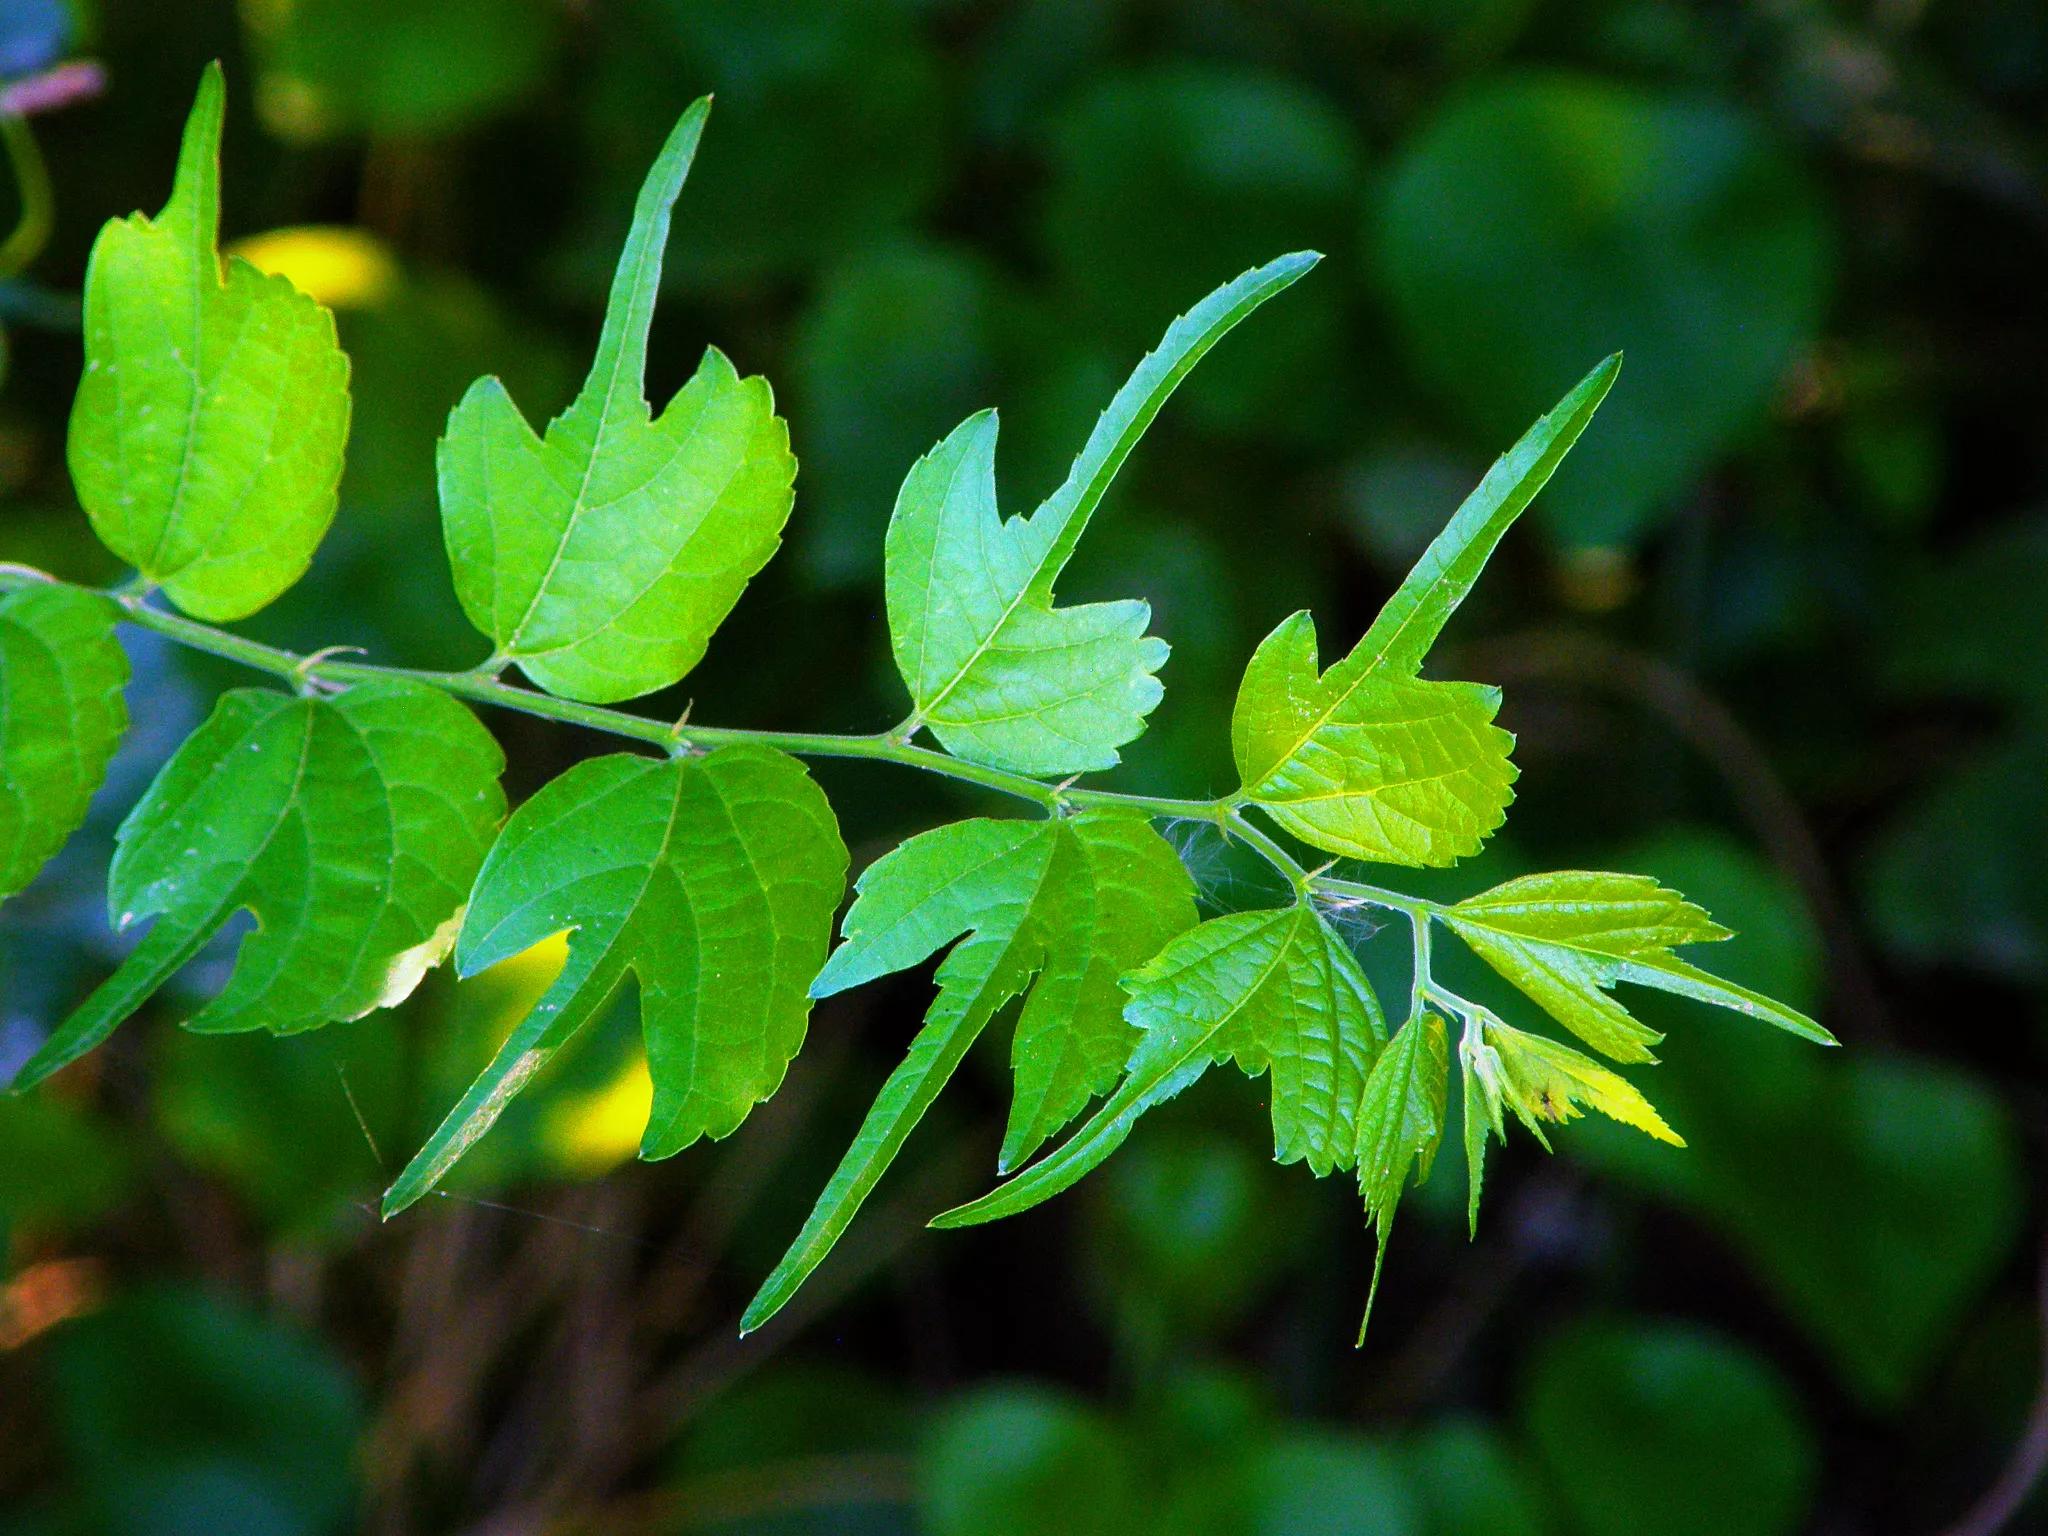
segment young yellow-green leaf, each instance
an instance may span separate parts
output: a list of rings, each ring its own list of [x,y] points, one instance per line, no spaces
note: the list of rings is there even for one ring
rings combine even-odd
[[[973,415],[913,467],[901,488],[886,538],[886,593],[894,656],[914,702],[913,725],[928,725],[948,750],[966,759],[1023,772],[1049,775],[1106,769],[1118,761],[1118,748],[1138,736],[1163,693],[1154,675],[1167,657],[1166,643],[1145,635],[1151,609],[1136,599],[1056,609],[1052,589],[1115,474],[1173,391],[1211,347],[1254,309],[1295,282],[1321,258],[1306,252],[1284,256],[1218,289],[1170,325],[1158,348],[1143,359],[1099,419],[1061,487],[1030,516],[1005,520],[999,515],[994,472],[997,420],[992,409]]]
[[[573,403],[537,436],[496,377],[478,379],[452,413],[436,454],[446,542],[460,602],[472,623],[495,643],[496,654],[552,693],[593,703],[627,699],[667,686],[690,672],[749,581],[772,557],[790,511],[795,464],[766,379],[742,378],[715,348],[657,418],[644,395],[647,347],[672,209],[690,166],[709,107],[708,97],[690,106],[671,134],[642,187],[588,379]]]
[[[941,1227],[969,1225],[1016,1214],[1065,1190],[1116,1151],[1145,1111],[1177,1095],[1214,1063],[1232,1060],[1250,1076],[1268,1072],[1277,1161],[1306,1161],[1318,1176],[1351,1163],[1361,1087],[1385,1027],[1378,1003],[1349,949],[1305,901],[1285,908],[1237,913],[1211,920],[1180,936],[1122,983],[1131,996],[1124,1015],[1141,1031],[1123,1080],[1092,1118],[1051,1154],[978,1200],[944,1213],[931,1224]]]
[[[334,516],[350,417],[349,369],[328,311],[280,277],[266,275],[238,257],[222,261],[218,250],[223,82],[218,64],[208,67],[187,124],[170,199],[154,219],[138,214],[106,224],[91,250],[84,288],[85,364],[69,425],[68,460],[79,498],[102,542],[191,614],[215,622],[243,617],[265,606],[302,575]]]
[[[1647,1062],[1659,1035],[1636,1020],[1608,991],[1619,981],[1628,981],[1734,1009],[1813,1041],[1832,1045],[1833,1037],[1811,1019],[1765,996],[1709,974],[1671,953],[1675,946],[1726,939],[1730,934],[1684,898],[1645,876],[1565,871],[1520,877],[1444,910],[1442,920],[1478,955],[1587,1044],[1620,1062]]]
[[[1674,1146],[1685,1145],[1646,1098],[1629,1081],[1569,1046],[1489,1020],[1483,1024],[1483,1047],[1492,1053],[1478,1076],[1480,1094],[1485,1100],[1489,1119],[1497,1124],[1501,1105],[1505,1103],[1548,1150],[1542,1122],[1567,1123],[1588,1106],[1614,1120]],[[1472,1091],[1471,1061],[1468,1056],[1468,1105]]]
[[[1488,1135],[1505,1140],[1500,1094],[1501,1070],[1498,1052],[1484,1040],[1483,1033],[1469,1026],[1459,1045],[1462,1078],[1463,1138],[1468,1174],[1468,1235],[1475,1237],[1483,1184]]]
[[[0,597],[0,897],[22,890],[81,823],[129,722],[123,694],[130,669],[115,635],[114,607],[105,599],[70,587],[39,584]]]
[[[1014,1041],[1015,1096],[999,1165],[1004,1170],[1024,1159],[1114,1080],[1130,1050],[1132,1030],[1123,1017],[1120,975],[1195,922],[1194,886],[1171,848],[1142,818],[1092,812],[1048,821],[969,820],[917,835],[866,870],[843,926],[843,941],[810,989],[822,997],[911,966],[960,938],[936,972],[938,994],[903,1064],[892,1074],[791,1248],[747,1309],[742,1330],[754,1330],[783,1305],[830,1250],[982,1030],[1004,1004],[1029,988]]]
[[[1357,1341],[1363,1344],[1398,1203],[1412,1169],[1417,1184],[1427,1179],[1445,1123],[1448,1070],[1447,1047],[1443,1022],[1426,1011],[1408,1021],[1381,1054],[1367,1080],[1357,1119],[1356,1166],[1361,1193],[1378,1235],[1374,1271]]]
[[[393,680],[358,686],[332,699],[301,698],[271,690],[232,690],[165,766],[120,829],[109,881],[110,908],[118,931],[154,916],[149,933],[110,978],[31,1057],[14,1084],[18,1091],[39,1082],[100,1043],[196,954],[239,909],[255,916],[227,984],[185,1027],[211,1033],[264,1029],[284,1035],[355,1017],[402,999],[446,952],[462,902],[504,812],[498,745],[464,707],[437,689]]]
[[[1417,670],[1445,623],[1469,592],[1494,548],[1586,427],[1619,372],[1618,355],[1600,364],[1496,463],[1434,541],[1348,657],[1321,673],[1314,622],[1306,612],[1290,616],[1262,643],[1246,669],[1233,716],[1233,749],[1246,794],[1292,834],[1329,853],[1399,865],[1442,866],[1474,852],[1500,823],[1512,794],[1511,735],[1493,725],[1499,691],[1473,684],[1423,681]]]
[[[630,973],[636,978],[654,1100],[640,1149],[643,1159],[667,1158],[703,1137],[724,1138],[779,1086],[804,1037],[810,1006],[805,990],[829,944],[831,918],[844,891],[847,857],[830,804],[800,763],[776,750],[742,743],[700,758],[660,759],[620,753],[581,763],[547,785],[513,815],[478,876],[456,949],[458,971],[470,976],[566,930],[572,934],[562,972],[385,1195],[383,1213],[390,1217],[429,1192],[542,1066],[607,1004]]]

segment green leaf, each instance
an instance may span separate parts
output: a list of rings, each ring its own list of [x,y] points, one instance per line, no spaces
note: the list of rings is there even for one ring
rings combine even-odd
[[[1385,1025],[1377,1002],[1349,949],[1306,902],[1283,908],[1232,914],[1205,922],[1177,939],[1124,981],[1127,1017],[1141,1032],[1123,1080],[1095,1115],[1054,1152],[985,1196],[935,1218],[934,1227],[965,1226],[1019,1213],[1070,1187],[1120,1147],[1141,1114],[1191,1085],[1211,1064],[1233,1059],[1249,1076],[1268,1072],[1276,1158],[1282,1162],[1306,1161],[1317,1176],[1350,1165],[1359,1095]]]
[[[130,721],[122,693],[130,675],[126,656],[116,638],[113,606],[104,599],[67,586],[36,585],[0,597],[0,897],[22,890],[84,820],[90,802]]]
[[[749,1305],[742,1326],[750,1332],[778,1311],[831,1249],[980,1033],[1003,1005],[1029,988],[1012,1049],[1017,1086],[998,1168],[1013,1167],[1114,1081],[1132,1041],[1117,980],[1123,972],[1195,922],[1194,887],[1170,846],[1142,819],[1117,813],[1094,812],[1046,821],[974,819],[913,836],[863,873],[837,949],[809,989],[820,998],[914,965],[965,933],[936,971],[938,994],[902,1065],[892,1073],[787,1254]]]
[[[1671,953],[1674,946],[1723,940],[1731,936],[1700,909],[1646,876],[1567,871],[1520,877],[1444,910],[1442,920],[1478,955],[1590,1046],[1621,1062],[1653,1061],[1649,1047],[1663,1037],[1638,1021],[1608,993],[1618,981],[1628,981],[1730,1008],[1822,1044],[1834,1044],[1833,1037],[1811,1019],[1757,992],[1709,974]]]
[[[1377,1249],[1372,1280],[1357,1340],[1363,1344],[1399,1199],[1412,1170],[1417,1184],[1427,1179],[1445,1123],[1448,1076],[1447,1040],[1442,1020],[1425,1011],[1407,1022],[1382,1052],[1367,1080],[1357,1118],[1356,1165],[1361,1193],[1377,1232]]]
[[[795,462],[766,380],[740,377],[722,353],[709,348],[695,375],[656,418],[645,397],[645,361],[671,211],[691,163],[709,107],[708,97],[695,103],[677,123],[641,190],[589,377],[574,402],[537,437],[498,379],[478,379],[451,414],[437,457],[446,542],[460,601],[471,622],[538,685],[559,695],[596,703],[627,699],[667,686],[691,671],[750,579],[773,556],[791,507]]]
[[[1537,1351],[1522,1386],[1520,1414],[1527,1436],[1577,1531],[1587,1536],[1787,1536],[1804,1529],[1818,1462],[1813,1437],[1791,1388],[1767,1360],[1728,1339],[1677,1325],[1620,1320],[1578,1323],[1549,1335]]]
[[[1573,547],[1631,545],[1659,523],[1712,463],[1766,418],[1795,360],[1814,344],[1826,303],[1830,241],[1825,207],[1797,162],[1754,115],[1728,102],[1566,73],[1488,75],[1451,95],[1389,164],[1374,224],[1375,264],[1396,334],[1416,368],[1487,443],[1515,430],[1589,357],[1627,346],[1632,384],[1610,407],[1611,421],[1581,449],[1545,500],[1547,529]]]
[[[555,1053],[602,1010],[630,973],[636,977],[654,1097],[640,1155],[651,1160],[673,1155],[702,1137],[723,1138],[778,1087],[804,1036],[810,1005],[804,987],[824,956],[848,861],[830,805],[800,763],[773,749],[742,743],[696,758],[660,759],[619,753],[578,764],[546,786],[514,814],[479,875],[456,949],[457,970],[468,977],[566,930],[573,933],[562,972],[384,1196],[383,1213],[391,1217],[427,1193]]]
[[[241,618],[267,605],[302,575],[334,516],[349,422],[348,367],[328,311],[285,281],[218,252],[223,79],[217,63],[206,70],[185,132],[171,198],[155,219],[138,214],[106,224],[92,249],[84,289],[85,367],[71,416],[67,456],[78,496],[100,540],[194,616],[215,621]]]
[[[1313,619],[1303,611],[1288,618],[1259,646],[1244,674],[1233,718],[1233,749],[1246,794],[1291,833],[1326,852],[1407,866],[1441,866],[1473,853],[1504,818],[1515,774],[1509,758],[1513,737],[1493,725],[1500,692],[1473,684],[1422,681],[1417,671],[1448,619],[1468,594],[1501,537],[1539,491],[1592,418],[1620,370],[1618,354],[1603,361],[1496,463],[1430,546],[1350,655],[1322,673]]]
[[[120,829],[109,881],[110,907],[117,931],[156,918],[136,950],[29,1059],[13,1086],[29,1088],[97,1046],[193,957],[239,909],[251,912],[257,925],[241,944],[228,985],[185,1026],[209,1034],[262,1029],[285,1035],[356,1017],[404,998],[451,944],[456,916],[505,809],[497,778],[504,762],[494,740],[465,708],[442,692],[409,681],[362,684],[332,699],[302,698],[271,690],[232,690],[168,762]]]
[[[1477,1080],[1487,1122],[1497,1127],[1504,1102],[1549,1151],[1542,1122],[1568,1123],[1588,1107],[1672,1146],[1686,1145],[1633,1084],[1582,1053],[1549,1039],[1489,1021],[1482,1026],[1482,1045],[1467,1055],[1467,1106],[1471,1105],[1472,1081]]]
[[[970,417],[912,468],[899,495],[886,538],[886,593],[894,655],[914,703],[913,728],[928,725],[947,749],[964,758],[1031,774],[1075,773],[1109,768],[1163,694],[1154,675],[1168,655],[1164,642],[1145,635],[1150,606],[1136,599],[1055,609],[1052,589],[1119,468],[1172,393],[1209,349],[1248,314],[1301,277],[1321,258],[1306,252],[1284,256],[1219,288],[1169,327],[1159,346],[1142,360],[1097,422],[1062,486],[1028,518],[1001,519],[993,474],[998,421],[992,409]]]
[[[1501,1074],[1498,1052],[1469,1030],[1460,1043],[1463,1141],[1468,1173],[1468,1235],[1475,1237],[1484,1180],[1484,1164],[1489,1135],[1505,1140],[1499,1085]]]

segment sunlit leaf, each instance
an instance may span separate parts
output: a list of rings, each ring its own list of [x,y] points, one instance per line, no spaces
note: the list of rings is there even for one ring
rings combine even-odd
[[[68,587],[37,584],[0,597],[0,897],[20,891],[79,826],[129,723],[123,693],[129,677],[128,661],[114,634],[114,608],[105,600]]]
[[[1030,516],[1005,520],[999,515],[995,481],[996,416],[992,410],[973,415],[913,467],[899,496],[886,539],[887,598],[894,655],[915,704],[912,726],[928,726],[949,751],[976,761],[1030,773],[1068,773],[1112,767],[1163,693],[1154,675],[1167,657],[1165,642],[1146,636],[1150,606],[1135,599],[1056,609],[1052,589],[1118,470],[1182,379],[1226,332],[1309,270],[1319,257],[1295,252],[1220,287],[1169,327],[1159,346],[1142,360],[1097,422],[1062,486]]]
[[[654,691],[689,673],[752,576],[773,556],[790,509],[795,465],[766,380],[741,378],[721,352],[709,349],[695,374],[657,417],[645,397],[645,364],[671,211],[689,169],[710,106],[701,99],[679,120],[642,187],[588,379],[572,405],[537,436],[496,377],[478,379],[452,413],[437,458],[447,548],[463,610],[508,661],[550,692],[586,701],[610,702]]]
[[[1415,1183],[1426,1181],[1445,1127],[1448,1060],[1444,1022],[1425,1011],[1407,1021],[1381,1054],[1368,1078],[1357,1118],[1356,1168],[1362,1197],[1378,1237],[1373,1276],[1357,1340],[1363,1344],[1401,1192],[1413,1174]]]
[[[1649,1047],[1662,1037],[1637,1021],[1609,992],[1619,981],[1627,981],[1729,1008],[1819,1043],[1833,1044],[1832,1036],[1806,1016],[1748,988],[1711,975],[1672,953],[1675,946],[1724,940],[1730,933],[1680,896],[1644,876],[1568,871],[1523,876],[1445,909],[1442,920],[1477,954],[1588,1044],[1621,1062],[1653,1060]]]
[[[84,292],[85,366],[71,418],[67,456],[77,493],[101,541],[194,616],[211,620],[237,619],[262,608],[302,575],[334,516],[349,420],[348,366],[328,312],[289,283],[218,251],[223,80],[217,64],[205,72],[183,140],[172,195],[160,214],[110,221],[93,246]]]
[[[1587,426],[1620,370],[1617,355],[1604,361],[1497,462],[1424,554],[1352,652],[1323,673],[1313,620],[1305,612],[1292,615],[1263,642],[1245,670],[1233,718],[1233,751],[1247,796],[1290,832],[1326,852],[1407,866],[1445,865],[1474,852],[1504,818],[1515,773],[1509,759],[1513,737],[1491,724],[1499,705],[1499,690],[1472,684],[1422,681],[1417,671],[1447,620],[1467,596],[1495,547]]]
[[[117,930],[154,918],[139,946],[23,1066],[14,1088],[33,1086],[99,1044],[191,959],[238,910],[256,917],[225,987],[185,1027],[214,1034],[259,1029],[288,1034],[355,1017],[405,997],[454,940],[454,920],[504,811],[499,747],[469,711],[442,692],[411,682],[364,684],[329,700],[254,689],[231,691],[164,767],[122,827],[109,881],[110,907]]]

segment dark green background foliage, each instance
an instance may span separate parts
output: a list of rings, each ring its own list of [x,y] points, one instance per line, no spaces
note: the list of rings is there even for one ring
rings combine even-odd
[[[786,1089],[731,1140],[655,1166],[629,1162],[646,1105],[630,1007],[539,1082],[435,1197],[382,1227],[376,1195],[548,979],[545,954],[313,1036],[209,1038],[138,1029],[32,1098],[0,1100],[0,1533],[452,1531],[1676,1535],[1941,1530],[1999,1477],[2041,1372],[2034,1292],[2048,1041],[2048,520],[2048,11],[2029,0],[1689,6],[1677,0],[590,0],[4,0],[0,71],[100,58],[106,92],[35,122],[56,197],[50,242],[1,288],[0,501],[9,556],[95,583],[119,574],[87,541],[62,463],[84,253],[103,218],[159,203],[194,78],[217,55],[231,75],[225,238],[319,225],[281,264],[338,311],[357,404],[341,513],[308,578],[248,628],[291,647],[360,643],[385,662],[476,663],[435,532],[434,437],[470,379],[495,372],[537,420],[564,405],[588,352],[635,186],[684,104],[715,91],[716,113],[678,210],[649,383],[665,399],[710,341],[775,384],[800,465],[789,543],[663,710],[714,723],[870,732],[899,714],[880,606],[882,529],[909,463],[974,408],[1003,407],[1002,478],[1023,507],[1053,486],[1100,404],[1172,314],[1253,263],[1311,246],[1330,259],[1217,349],[1135,457],[1062,585],[1064,600],[1143,593],[1173,646],[1166,701],[1114,782],[1185,796],[1229,789],[1228,704],[1241,660],[1284,613],[1312,605],[1338,655],[1490,459],[1606,352],[1629,354],[1606,408],[1448,635],[1442,674],[1504,682],[1523,775],[1509,833],[1425,889],[1454,897],[1536,867],[1642,870],[1742,928],[1718,964],[1832,1027],[1837,1053],[1691,1008],[1647,1083],[1685,1151],[1591,1121],[1497,1152],[1476,1245],[1451,1155],[1405,1217],[1365,1352],[1347,1349],[1372,1254],[1354,1191],[1268,1162],[1260,1087],[1220,1074],[1146,1120],[1123,1153],[1073,1194],[1013,1223],[926,1234],[924,1218],[983,1189],[1001,1128],[1001,1046],[968,1070],[829,1265],[766,1330],[736,1343],[738,1311],[783,1248],[929,995],[917,973],[824,1004]],[[0,927],[0,1079],[115,959],[100,903],[112,825],[230,676],[132,633],[134,727],[95,818]],[[883,765],[820,764],[858,865],[975,799]],[[602,742],[501,716],[515,802]],[[1184,853],[1209,905],[1240,903],[1261,877],[1191,830]],[[1360,926],[1368,970],[1402,959]]]

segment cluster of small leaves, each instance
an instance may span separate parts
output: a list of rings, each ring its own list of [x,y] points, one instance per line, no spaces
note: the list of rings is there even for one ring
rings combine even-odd
[[[1404,1185],[1427,1172],[1446,1128],[1454,1033],[1475,1224],[1486,1148],[1510,1111],[1536,1135],[1590,1108],[1670,1142],[1679,1139],[1632,1084],[1588,1054],[1516,1027],[1437,984],[1431,935],[1446,930],[1594,1052],[1623,1064],[1649,1062],[1656,1038],[1612,993],[1624,981],[1716,1003],[1823,1042],[1811,1020],[1697,968],[1674,951],[1729,936],[1696,907],[1642,876],[1572,872],[1528,876],[1446,906],[1306,871],[1246,814],[1255,812],[1320,855],[1401,866],[1445,866],[1475,851],[1504,818],[1515,774],[1494,688],[1422,677],[1428,651],[1503,536],[1591,421],[1620,364],[1603,362],[1493,467],[1350,653],[1325,671],[1306,612],[1281,622],[1248,663],[1232,723],[1240,791],[1194,807],[1074,789],[1066,777],[1111,767],[1159,703],[1166,650],[1138,599],[1059,607],[1052,590],[1119,469],[1182,380],[1226,333],[1316,264],[1300,252],[1238,277],[1175,320],[1107,406],[1061,485],[1029,516],[1003,518],[995,495],[995,412],[974,414],[908,470],[886,537],[886,600],[893,651],[913,708],[903,728],[846,750],[960,769],[1039,804],[1043,817],[959,821],[915,836],[865,870],[832,949],[849,860],[828,800],[773,733],[672,731],[668,755],[618,754],[579,763],[506,817],[498,747],[452,688],[367,667],[291,666],[280,687],[233,690],[173,756],[120,828],[108,887],[115,927],[147,926],[138,945],[23,1067],[14,1087],[28,1089],[105,1040],[241,912],[254,918],[221,992],[185,1023],[199,1032],[308,1030],[397,1002],[449,953],[465,977],[566,931],[565,968],[385,1196],[389,1215],[430,1191],[532,1077],[634,978],[654,1096],[641,1154],[655,1159],[730,1133],[777,1088],[805,1035],[812,1001],[943,955],[926,1019],[743,1325],[759,1327],[824,1259],[979,1036],[1013,1002],[1015,1092],[993,1192],[934,1221],[952,1227],[1019,1213],[1069,1187],[1116,1150],[1142,1115],[1223,1062],[1267,1080],[1276,1158],[1355,1176],[1384,1248]],[[642,187],[587,382],[566,411],[537,433],[496,378],[480,379],[453,409],[437,456],[447,552],[463,610],[492,647],[479,684],[514,666],[537,688],[490,696],[609,705],[683,678],[782,537],[797,468],[769,388],[714,351],[658,413],[644,397],[646,351],[670,221],[708,112],[700,101],[682,117]],[[203,79],[164,211],[107,224],[85,284],[86,360],[68,447],[78,497],[101,540],[185,616],[224,621],[258,611],[304,572],[334,514],[349,421],[348,363],[319,304],[217,250],[222,77]],[[100,593],[20,577],[0,602],[0,895],[20,890],[80,822],[127,724],[118,622],[161,615],[134,592]],[[1290,881],[1290,901],[1201,920],[1194,884],[1151,820],[1165,805],[1201,814],[1266,854]],[[1379,901],[1410,921],[1415,957],[1408,1007],[1394,1027],[1329,908],[1332,899]]]

